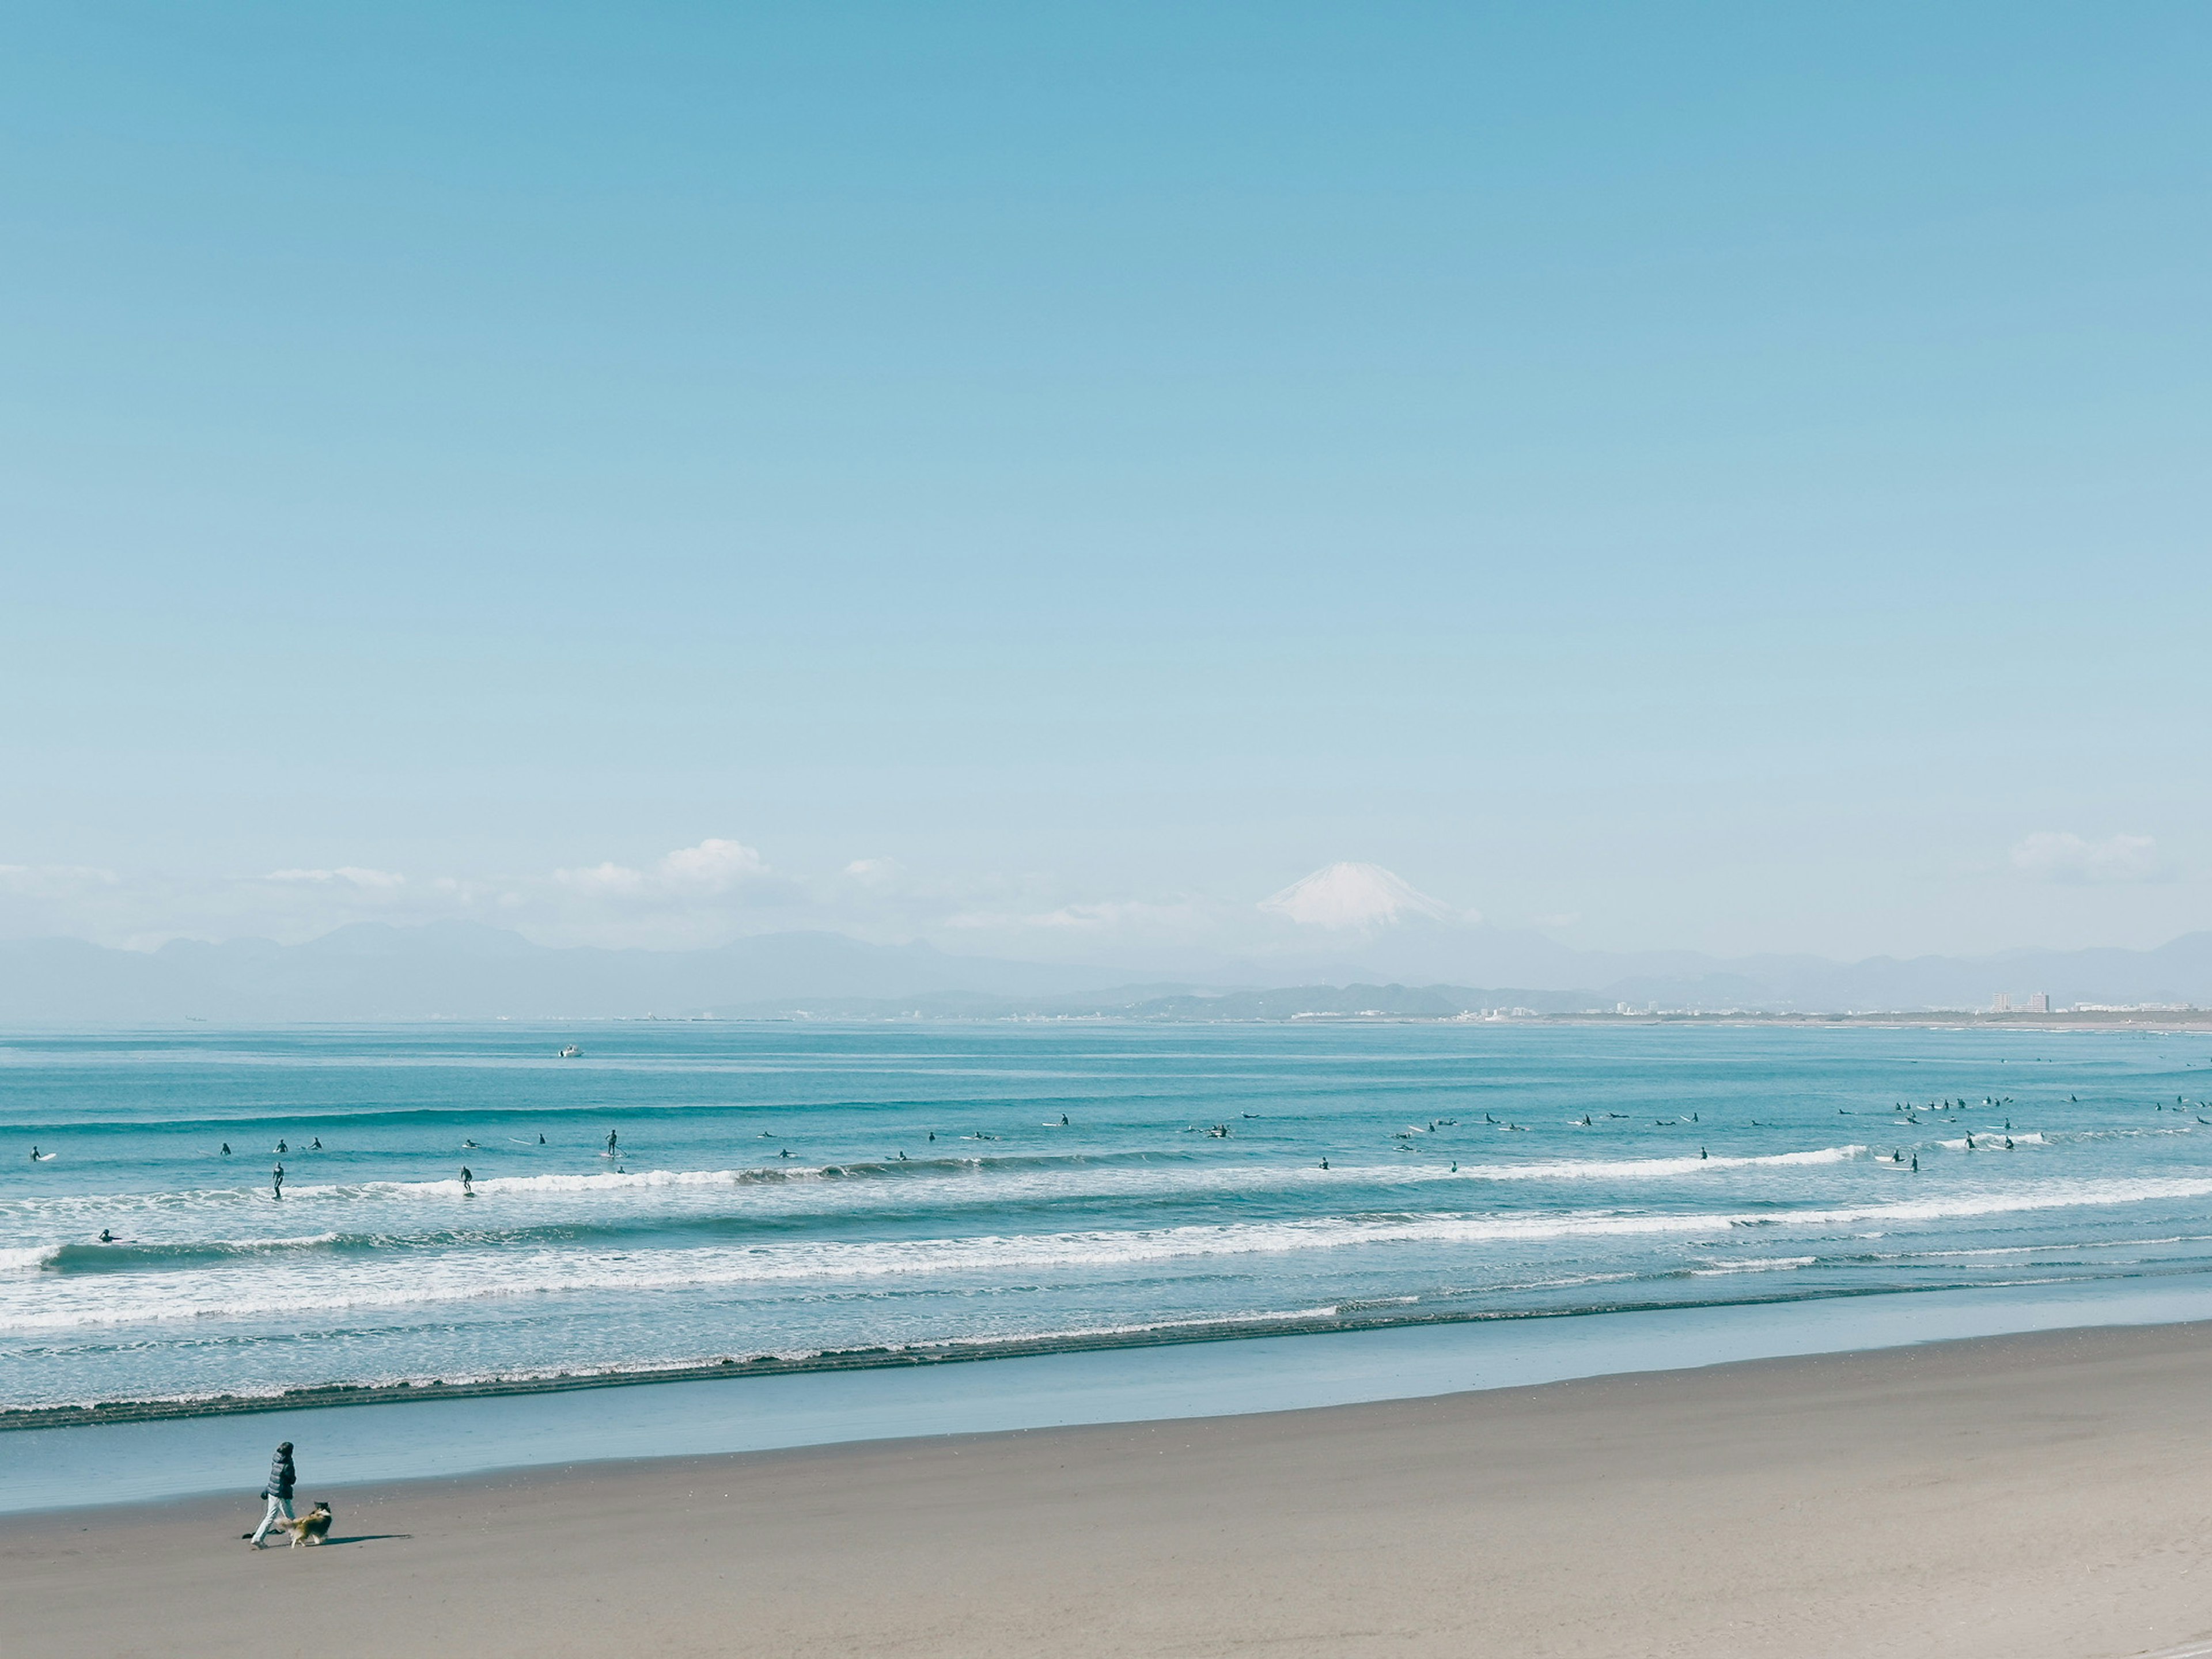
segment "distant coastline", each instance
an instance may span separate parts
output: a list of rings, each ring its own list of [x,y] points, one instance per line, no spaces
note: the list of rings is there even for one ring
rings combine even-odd
[[[1807,956],[1713,957],[1682,951],[1614,953],[1573,951],[1540,935],[1486,928],[1402,928],[1304,957],[1109,967],[953,956],[917,941],[890,945],[829,933],[752,934],[715,948],[666,951],[544,946],[499,928],[450,923],[409,928],[361,924],[296,945],[238,939],[217,945],[179,939],[150,951],[117,950],[70,939],[0,939],[0,1026],[43,1028],[612,1019],[1122,1018],[1215,1022],[1332,1018],[1616,1018],[1627,1012],[1784,1020],[1839,1018],[1954,1019],[2194,1026],[2212,1000],[2212,931],[2183,935],[2154,950],[2016,951],[1981,957],[1876,957],[1850,963]]]

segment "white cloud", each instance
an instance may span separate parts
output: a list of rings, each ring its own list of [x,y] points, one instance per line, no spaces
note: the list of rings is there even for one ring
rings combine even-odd
[[[572,890],[593,896],[665,898],[719,894],[769,872],[757,850],[733,840],[709,838],[694,847],[671,851],[648,872],[606,861],[594,866],[556,871],[555,881]]]
[[[557,870],[554,878],[560,884],[588,895],[603,896],[635,894],[642,890],[647,879],[642,871],[607,862],[594,866]]]
[[[1283,916],[1300,925],[1331,929],[1362,929],[1395,924],[1418,916],[1437,920],[1455,919],[1450,907],[1417,890],[1392,872],[1370,863],[1338,862],[1317,871],[1260,902],[1260,910]],[[1463,920],[1479,920],[1472,913]]]
[[[891,880],[898,874],[900,867],[896,860],[887,858],[865,858],[853,860],[844,866],[843,874],[868,885],[881,885]]]
[[[2160,880],[2166,873],[2156,853],[2154,839],[2148,836],[2116,834],[2097,842],[2074,834],[2045,831],[2029,834],[2012,850],[2011,861],[2015,870],[2037,879],[2066,884],[2142,883]]]
[[[661,877],[671,884],[699,891],[720,892],[746,878],[767,873],[767,868],[757,850],[732,840],[710,838],[692,848],[671,852],[659,861]]]
[[[333,869],[292,868],[271,872],[264,878],[274,882],[349,885],[362,890],[388,891],[405,885],[407,878],[404,874],[358,866],[343,866]]]

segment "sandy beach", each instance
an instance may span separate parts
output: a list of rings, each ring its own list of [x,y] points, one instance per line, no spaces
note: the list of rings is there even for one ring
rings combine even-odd
[[[240,1498],[21,1516],[0,1522],[0,1620],[10,1656],[221,1654],[272,1644],[328,1659],[441,1651],[504,1655],[1457,1655],[2007,1656],[2008,1659],[2118,1659],[2212,1640],[2206,1518],[2212,1451],[2201,1413],[2212,1377],[2212,1326],[2060,1332],[1274,1414],[562,1468],[356,1490],[322,1488],[303,1444],[301,1497],[334,1502],[335,1547],[252,1553],[238,1539],[255,1517],[258,1470],[241,1471]]]

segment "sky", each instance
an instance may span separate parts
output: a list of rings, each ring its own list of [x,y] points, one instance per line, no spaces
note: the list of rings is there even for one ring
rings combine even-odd
[[[2155,943],[2212,923],[2204,686],[2212,373],[2212,13],[2191,5],[412,5],[210,4],[18,5],[0,29],[0,937],[303,939],[350,921],[489,920],[551,944],[690,945],[798,926],[1014,956],[1150,959],[1281,922],[1269,898],[1336,862],[1376,866],[1441,912],[1586,948],[1905,954]]]

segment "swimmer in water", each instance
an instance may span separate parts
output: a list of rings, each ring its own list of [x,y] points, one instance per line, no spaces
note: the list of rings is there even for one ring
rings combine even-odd
[[[103,1243],[112,1243],[115,1241],[111,1231],[104,1227],[98,1241]]]
[[[1320,1162],[1318,1167],[1323,1170],[1328,1170],[1330,1166],[1328,1159],[1324,1157]]]
[[[228,1142],[222,1143],[221,1152],[222,1155],[228,1157],[231,1153],[231,1149]]]
[[[464,1140],[463,1150],[472,1150],[478,1149],[477,1145],[471,1138]]]
[[[927,1133],[927,1140],[932,1143],[935,1142],[936,1137],[933,1130]]]
[[[289,1152],[289,1146],[287,1142],[281,1139],[275,1150],[279,1156],[285,1155]]]
[[[465,1197],[473,1197],[472,1179],[472,1173],[467,1166],[462,1166],[460,1175]]]

